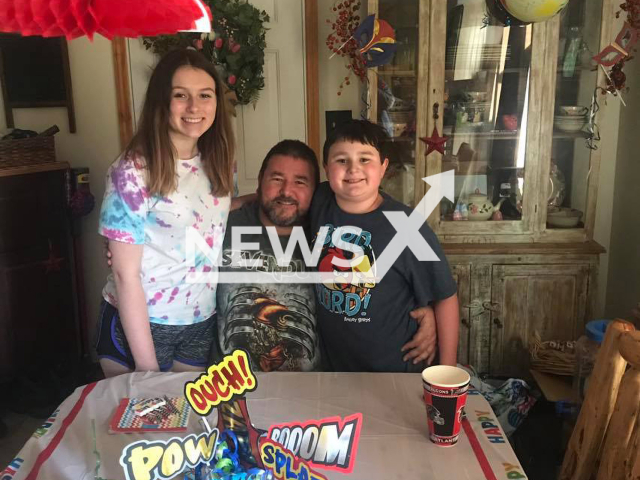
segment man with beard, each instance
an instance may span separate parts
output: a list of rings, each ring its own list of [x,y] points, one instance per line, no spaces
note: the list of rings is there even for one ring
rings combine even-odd
[[[309,274],[297,243],[292,257],[286,266],[279,266],[268,233],[264,227],[274,227],[277,236],[272,234],[273,240],[279,240],[283,252],[286,251],[293,228],[304,224],[313,193],[319,181],[319,168],[314,152],[302,142],[295,140],[283,140],[268,152],[260,170],[257,200],[244,204],[241,208],[230,213],[223,248],[220,272],[249,273],[259,272],[273,277],[273,283],[254,283],[248,278],[246,283],[226,283],[222,277],[217,290],[217,308],[218,340],[212,350],[212,363],[240,347],[248,352],[254,371],[303,371],[318,370],[320,366],[320,351],[316,325],[314,284],[308,283],[296,283],[296,279]],[[233,250],[234,228],[236,239],[241,230],[243,245],[254,243],[255,250]],[[282,283],[289,277],[292,283]],[[239,227],[250,227],[245,232]]]
[[[226,283],[222,278],[217,290],[218,338],[212,349],[211,364],[240,347],[247,351],[254,371],[296,370],[305,371],[321,369],[320,350],[316,324],[315,285],[310,283],[296,283],[295,279],[307,275],[309,270],[306,266],[297,243],[292,258],[286,267],[278,265],[266,227],[274,227],[282,250],[286,251],[294,226],[307,226],[307,213],[315,190],[319,182],[319,167],[314,153],[305,143],[295,140],[284,140],[275,145],[266,156],[261,167],[257,195],[243,198],[252,200],[230,213],[223,248],[221,272],[259,272],[273,277],[273,283]],[[420,325],[412,340],[402,347],[406,360],[413,359],[414,363],[432,360],[435,354],[435,319],[429,307],[414,310],[411,315]],[[232,247],[233,231],[238,227],[253,227],[253,232],[242,232],[242,243],[257,243],[258,250],[234,251]],[[291,277],[291,283],[282,282]]]

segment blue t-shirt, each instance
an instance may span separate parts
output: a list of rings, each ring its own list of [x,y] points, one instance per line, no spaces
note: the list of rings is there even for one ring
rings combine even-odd
[[[326,351],[326,363],[335,371],[409,372],[420,371],[425,366],[403,361],[401,347],[411,339],[417,330],[417,322],[408,315],[414,309],[455,295],[457,288],[445,256],[435,235],[427,224],[423,224],[419,231],[440,261],[419,261],[410,249],[405,248],[381,281],[376,281],[376,261],[397,233],[382,211],[403,211],[410,216],[412,209],[385,195],[382,205],[372,212],[363,214],[348,214],[338,207],[334,194],[326,181],[317,188],[310,210],[311,232],[315,233],[323,226],[329,227],[329,234],[322,250],[318,267],[324,279],[322,284],[316,285],[318,326]],[[333,243],[330,235],[337,227],[355,226],[363,230],[359,235],[345,234],[340,237],[342,241],[360,246],[365,255],[359,264],[350,268],[338,267],[332,263],[332,258],[353,259],[353,253]]]

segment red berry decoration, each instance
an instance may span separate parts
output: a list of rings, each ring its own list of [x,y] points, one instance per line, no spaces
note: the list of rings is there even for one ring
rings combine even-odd
[[[214,45],[216,49],[221,49],[224,43],[222,38],[219,37],[215,40]]]
[[[359,11],[361,5],[361,1],[349,0],[344,0],[332,6],[332,11],[336,12],[334,20],[327,20],[331,25],[332,30],[325,41],[328,48],[334,55],[338,55],[344,58],[347,62],[346,69],[351,71],[364,83],[366,76],[366,70],[363,59],[359,52],[358,43],[353,37],[353,34],[359,25],[360,16],[355,14]],[[350,84],[348,75],[340,84],[340,90],[346,85]],[[341,95],[340,91],[336,94]]]
[[[234,85],[236,83],[237,79],[237,77],[233,74],[229,76],[227,80],[229,85]]]

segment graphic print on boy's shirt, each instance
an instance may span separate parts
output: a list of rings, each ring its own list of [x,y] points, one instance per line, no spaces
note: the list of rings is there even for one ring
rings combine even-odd
[[[371,245],[371,232],[363,231],[358,235],[350,233],[341,235],[341,241],[360,247],[363,253],[359,261],[353,259],[358,255],[351,251],[345,250],[334,244],[332,236],[336,228],[333,224],[325,224],[328,230],[319,260],[318,269],[323,279],[322,284],[317,285],[318,293],[318,300],[325,309],[336,314],[344,314],[344,322],[370,322],[371,318],[366,315],[370,304],[372,292],[376,285],[375,274],[375,255]],[[343,266],[336,264],[335,259],[349,262],[350,266]]]

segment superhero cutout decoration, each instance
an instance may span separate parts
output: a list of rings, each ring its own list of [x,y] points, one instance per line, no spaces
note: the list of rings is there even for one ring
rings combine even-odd
[[[327,480],[317,469],[326,469],[350,473],[354,467],[362,422],[362,414],[358,413],[343,418],[337,417],[274,425],[268,431],[252,426],[244,394],[257,389],[257,380],[251,370],[248,353],[242,350],[236,350],[219,363],[211,366],[195,380],[187,382],[184,387],[185,396],[192,409],[200,415],[205,429],[204,433],[155,441],[143,440],[131,443],[123,450],[120,460],[127,480],[170,479],[187,470],[184,480]],[[206,417],[216,407],[219,415],[216,428],[211,428]]]
[[[211,28],[211,11],[202,0],[123,0],[0,0],[0,32],[18,33],[24,36],[36,35],[44,37],[57,37],[64,36],[69,40],[86,35],[91,40],[97,32],[109,40],[116,36],[125,37],[154,36],[162,34],[174,34],[180,31],[189,31],[209,32]]]

